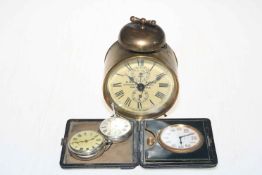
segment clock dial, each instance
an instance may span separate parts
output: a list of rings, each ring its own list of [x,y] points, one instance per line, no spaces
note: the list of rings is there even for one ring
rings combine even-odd
[[[109,73],[108,80],[106,85],[112,100],[120,108],[132,114],[145,115],[149,114],[156,113],[160,110],[164,109],[166,105],[174,102],[172,97],[174,97],[174,93],[177,92],[177,84],[175,84],[174,77],[170,70],[161,63],[153,59],[145,57],[134,57],[120,63]]]
[[[165,148],[170,151],[178,153],[187,153],[192,152],[198,149],[202,146],[203,142],[203,137],[201,133],[196,129],[188,125],[180,124],[175,124],[177,125],[172,125],[165,128],[160,132],[159,139],[160,144]]]
[[[69,147],[74,153],[81,154],[85,155],[84,154],[92,152],[103,145],[105,140],[104,141],[104,137],[99,133],[95,131],[89,130],[85,130],[87,131],[83,131],[79,132],[72,136],[72,137],[69,142]]]
[[[127,133],[130,133],[131,129],[131,123],[126,119],[118,117],[111,117],[111,118],[104,120],[100,125],[100,130],[102,134],[112,139],[117,139],[122,137],[129,134]]]

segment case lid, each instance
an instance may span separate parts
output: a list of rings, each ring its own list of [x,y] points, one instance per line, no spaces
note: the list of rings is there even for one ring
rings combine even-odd
[[[166,44],[164,31],[157,25],[155,20],[147,20],[144,18],[139,19],[139,18],[132,16],[130,19],[131,23],[129,23],[122,28],[120,32],[118,41],[125,49],[137,52],[153,52],[158,50]]]

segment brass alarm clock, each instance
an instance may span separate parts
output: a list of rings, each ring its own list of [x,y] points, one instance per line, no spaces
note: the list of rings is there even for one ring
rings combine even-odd
[[[139,119],[154,118],[163,115],[172,107],[176,100],[179,88],[177,76],[177,59],[174,52],[168,45],[165,40],[165,35],[163,30],[158,26],[154,20],[147,20],[143,18],[130,17],[131,22],[126,25],[121,29],[118,40],[111,46],[106,55],[105,60],[105,76],[103,86],[103,91],[104,99],[110,108],[113,103],[116,110],[119,114],[132,119]]]

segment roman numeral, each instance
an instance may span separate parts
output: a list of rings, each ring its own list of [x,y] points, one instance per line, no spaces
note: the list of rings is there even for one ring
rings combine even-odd
[[[140,102],[137,103],[137,108],[140,109],[142,109],[142,103]]]
[[[119,98],[118,99],[122,98],[124,95],[124,94],[123,90],[121,90],[117,92],[116,91],[115,96]]]
[[[162,73],[156,76],[156,80],[159,81],[162,77],[166,75],[165,73]]]
[[[133,70],[129,63],[128,62],[125,66],[129,71]]]
[[[169,84],[167,83],[159,83],[159,87],[168,87]]]
[[[144,59],[137,59],[138,66],[144,66]]]
[[[122,83],[115,83],[114,82],[113,87],[122,87]]]
[[[161,99],[163,99],[165,97],[165,93],[164,95],[163,93],[158,91],[155,95],[157,97]]]
[[[132,102],[130,98],[129,97],[125,100],[124,104],[129,107],[131,103]]]

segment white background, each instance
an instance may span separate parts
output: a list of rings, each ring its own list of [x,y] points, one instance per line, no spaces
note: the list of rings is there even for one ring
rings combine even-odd
[[[153,175],[168,174],[261,174],[262,156],[261,125],[262,119],[262,84],[261,80],[262,68],[262,1],[248,0],[226,0],[218,1],[210,0],[160,1],[153,0],[133,1],[81,0],[68,1],[64,0],[45,0],[41,1],[25,0],[0,0],[0,115],[1,119],[0,134],[0,175],[13,174],[27,175],[32,174],[68,174],[72,175],[91,174],[149,174]],[[151,170],[138,167],[132,170],[106,169],[100,169],[64,170],[60,168],[59,161],[61,148],[60,141],[63,136],[66,122],[70,118],[105,118],[111,115],[111,111],[106,106],[102,96],[103,62],[106,51],[117,38],[120,30],[129,20],[132,15],[154,19],[165,31],[168,44],[175,50],[179,62],[178,73],[180,84],[180,95],[176,104],[168,114],[170,118],[187,117],[209,117],[212,123],[219,163],[216,168],[208,169],[163,169]]]

